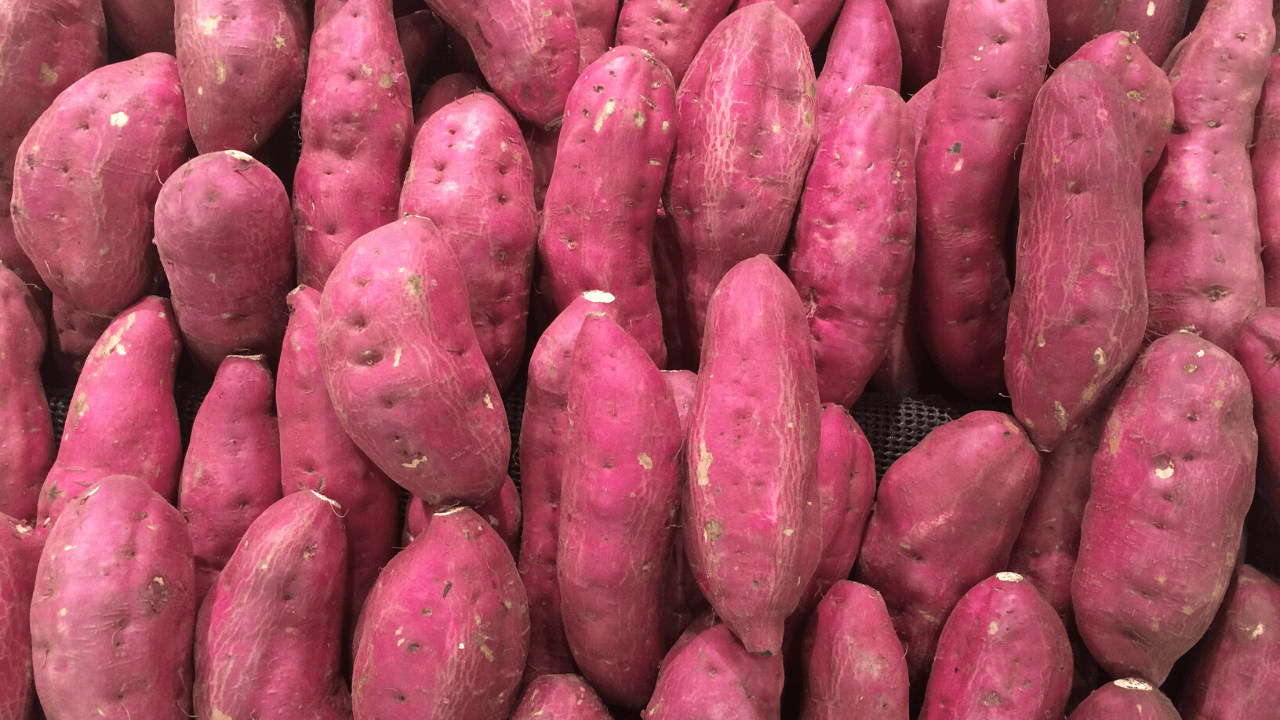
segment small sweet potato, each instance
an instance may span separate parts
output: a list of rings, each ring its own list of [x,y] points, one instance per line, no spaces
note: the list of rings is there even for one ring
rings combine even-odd
[[[902,73],[902,55],[893,20],[885,0],[845,0],[835,25],[823,65],[817,77],[818,125],[820,133],[824,133],[835,115],[848,101],[857,88],[863,85],[874,85],[887,88],[897,92],[900,88]]]
[[[611,720],[611,716],[592,687],[580,676],[569,674],[540,676],[526,687],[511,720]]]
[[[1183,720],[1172,702],[1152,684],[1138,678],[1125,678],[1106,684],[1089,695],[1070,715],[1068,720]]]
[[[623,0],[619,13],[615,38],[615,44],[639,47],[651,52],[671,71],[674,85],[679,86],[694,57],[717,24],[725,18],[734,0],[706,0],[698,2],[683,2],[679,0]]]
[[[0,264],[0,399],[0,513],[28,522],[35,522],[39,490],[54,460],[54,443],[51,417],[40,371],[46,343],[46,320],[21,279],[4,265]]]
[[[32,527],[0,513],[0,718],[7,720],[35,720],[37,703],[32,671],[31,603],[43,539]]]
[[[1189,0],[1116,0],[1117,4],[1113,26],[1114,30],[1136,34],[1138,43],[1146,55],[1158,66],[1162,66],[1174,46],[1182,36],[1188,18]]]
[[[784,670],[781,656],[762,656],[748,652],[725,623],[708,616],[715,623],[695,634],[687,632],[681,643],[674,646],[663,661],[656,688],[643,716],[647,720],[699,720],[703,718],[733,718],[737,720],[769,720],[779,717]]]
[[[147,53],[158,52],[174,55],[176,47],[175,28],[176,0],[102,0],[107,26],[113,38],[130,54],[136,56]]]
[[[522,522],[522,511],[519,490],[509,476],[498,495],[486,503],[475,508],[476,512],[490,524],[511,550],[513,557],[518,557]],[[404,527],[401,538],[402,545],[407,547],[414,538],[425,530],[432,517],[443,508],[429,505],[419,498],[412,497],[406,509]]]
[[[901,46],[903,70],[902,91],[911,95],[938,76],[946,15],[951,0],[887,0]]]
[[[1251,156],[1254,188],[1256,196],[1263,199],[1257,206],[1264,273],[1264,295],[1269,306],[1280,306],[1280,203],[1266,200],[1280,196],[1280,54],[1273,54],[1269,70],[1257,108]]]
[[[1235,355],[1248,377],[1253,401],[1253,416],[1259,442],[1258,468],[1256,491],[1258,498],[1276,518],[1280,518],[1280,366],[1276,362],[1280,355],[1280,308],[1262,308],[1255,312],[1241,329]]]

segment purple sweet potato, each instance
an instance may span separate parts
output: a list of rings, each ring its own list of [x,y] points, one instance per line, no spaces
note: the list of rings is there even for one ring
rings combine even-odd
[[[534,177],[534,189],[535,205],[540,211],[543,207],[546,191],[554,168],[560,130],[558,126],[551,129],[547,129],[525,125],[524,139],[531,155]]]
[[[817,77],[818,125],[820,133],[824,134],[832,119],[849,100],[857,88],[863,85],[875,85],[896,91],[900,89],[902,73],[902,54],[892,18],[885,0],[846,0],[834,27],[824,63]]]
[[[1257,209],[1264,270],[1264,292],[1267,306],[1280,306],[1280,204],[1271,199],[1280,197],[1280,54],[1273,54],[1269,72],[1257,108],[1251,160],[1255,193],[1262,200],[1257,203]]]
[[[321,290],[345,249],[361,236],[394,220],[411,147],[413,114],[410,89],[389,0],[318,0],[309,52],[306,83],[302,99],[301,124],[302,147],[293,182],[294,231],[298,265],[297,282]]]
[[[492,95],[475,92],[449,104],[432,115],[419,129],[399,205],[400,214],[429,217],[439,228],[462,268],[475,334],[499,388],[507,388],[521,369],[535,256],[538,221],[533,192],[533,171],[530,156],[515,119]]]
[[[114,315],[140,299],[149,288],[155,264],[151,247],[153,207],[163,182],[186,160],[190,141],[176,63],[172,56],[153,53],[93,70],[64,91],[33,125],[16,154],[12,208],[16,237],[50,289],[77,309],[101,315]]]
[[[663,208],[659,207],[656,214],[651,246],[656,293],[663,324],[663,340],[667,353],[667,367],[673,369],[684,369],[697,367],[698,344],[693,344],[692,333],[687,330],[688,324],[684,302],[685,293],[683,263],[674,225]]]
[[[1071,714],[1068,720],[1182,720],[1172,702],[1153,685],[1143,680],[1135,678],[1125,678],[1106,684],[1089,695]]]
[[[568,433],[568,397],[573,348],[585,317],[593,313],[614,314],[611,294],[590,291],[557,316],[538,341],[531,355],[519,446],[523,519],[519,561],[520,574],[528,595],[531,629],[530,651],[525,674],[526,682],[541,675],[572,673],[575,667],[564,631],[557,567],[560,510]]]
[[[5,60],[0,66],[0,96],[11,99],[0,107],[0,260],[27,283],[43,285],[36,268],[17,242],[10,213],[16,152],[31,126],[62,91],[89,72],[106,62],[106,29],[101,0],[17,0],[0,3],[0,43],[5,49]]]
[[[52,296],[52,309],[53,329],[56,336],[56,345],[51,343],[50,348],[54,355],[53,360],[59,371],[60,378],[65,385],[72,385],[76,382],[93,347],[114,318],[113,316],[101,316],[78,310],[59,296]]]
[[[683,498],[684,546],[699,586],[715,611],[751,653],[780,653],[785,619],[795,611],[816,568],[822,550],[820,497],[817,474],[821,420],[811,343],[801,300],[782,271],[767,256],[760,255],[737,264],[722,280],[709,304],[699,380],[687,438],[687,481]]]
[[[1035,102],[1027,133],[1019,181],[1019,219],[1015,281],[1007,317],[1007,350],[1003,363],[1013,411],[1039,450],[1051,452],[1071,430],[1093,414],[1122,378],[1139,353],[1148,318],[1142,231],[1142,177],[1135,129],[1123,88],[1104,70],[1091,62],[1073,61],[1060,66],[1045,83]]]
[[[304,86],[310,30],[304,0],[175,0],[176,58],[183,87],[191,136],[199,153],[206,154],[229,149],[254,154],[300,101]]]
[[[687,431],[688,415],[692,408],[694,399],[696,395],[697,374],[687,370],[669,370],[662,373],[676,405],[681,424],[681,431],[682,435]]]
[[[852,717],[870,720],[907,720],[909,716],[908,674],[902,648],[880,593],[873,588],[842,579],[833,585],[817,606],[806,628],[802,646],[804,694],[800,720],[845,720]]]
[[[135,56],[153,52],[159,52],[174,55],[176,47],[175,28],[176,0],[102,0],[107,26],[113,38],[129,53]]]
[[[470,508],[459,507],[436,514],[425,531],[387,565],[369,597],[358,628],[353,687],[353,707],[356,720],[444,720],[490,720],[509,716],[515,707],[529,645],[529,616],[526,596],[514,560],[496,532]]]
[[[777,255],[784,245],[818,139],[816,120],[816,79],[807,47],[797,25],[772,2],[739,9],[719,24],[700,49],[677,93],[677,141],[664,201],[675,228],[681,257],[689,349],[697,349],[702,341],[709,299],[725,274],[738,263],[759,254]]]
[[[575,18],[575,4],[568,0],[428,0],[427,5],[446,23],[464,37],[486,82],[515,114],[539,126],[547,127],[556,124],[564,113],[566,98],[580,70],[579,30]]]
[[[695,618],[710,608],[687,561],[683,533],[677,532],[672,536],[671,551],[663,577],[664,640],[668,646],[675,641]],[[683,441],[687,432],[690,415],[696,395],[697,374],[686,370],[669,370],[661,373],[672,395],[679,416],[681,444],[679,464],[679,477],[682,484],[687,483],[687,466]]]
[[[664,578],[679,511],[679,452],[684,437],[673,397],[650,355],[621,325],[605,315],[589,314],[584,320],[574,345],[569,381],[568,418],[556,563],[563,621],[570,649],[581,673],[609,704],[643,708],[651,696],[665,651],[662,618]]]
[[[1253,314],[1241,329],[1236,349],[1236,357],[1248,376],[1252,393],[1254,421],[1259,441],[1259,456],[1256,492],[1259,498],[1276,518],[1280,518],[1280,365],[1276,364],[1280,356],[1280,308],[1262,308]]]
[[[498,494],[506,477],[511,440],[501,396],[478,345],[468,312],[465,278],[442,232],[425,218],[407,217],[362,236],[340,259],[322,295],[318,327],[321,366],[329,394],[340,420],[355,442],[391,479],[431,504],[482,504]]]
[[[396,18],[397,35],[410,88],[415,88],[425,70],[430,67],[445,45],[444,28],[443,24],[435,14],[428,9],[423,9]]]
[[[425,121],[437,111],[455,101],[475,92],[484,90],[484,81],[477,76],[464,72],[460,72],[447,75],[434,82],[419,103],[415,111],[415,123],[420,128]]]
[[[54,444],[51,418],[40,370],[46,343],[47,327],[45,318],[21,279],[4,265],[0,263],[0,357],[3,361],[0,365],[0,513],[28,522],[35,522],[40,487],[53,462]]]
[[[975,398],[996,396],[1004,387],[1003,359],[1011,288],[1006,259],[1010,211],[1016,195],[1017,149],[1025,137],[1033,103],[1043,81],[1049,44],[1046,0],[959,0],[949,5],[940,70],[917,153],[918,238],[913,291],[921,339],[944,378],[964,394]]]
[[[514,482],[508,476],[498,495],[486,503],[476,508],[476,512],[490,524],[511,550],[513,557],[517,557],[519,552],[522,517],[521,501],[519,491]],[[427,505],[422,499],[414,497],[410,499],[406,512],[404,528],[401,538],[402,543],[405,547],[418,535],[424,532],[434,514],[445,508]]]
[[[1087,43],[1071,56],[1071,60],[1087,60],[1101,67],[1119,82],[1125,93],[1135,121],[1136,137],[1140,154],[1143,179],[1147,177],[1160,159],[1171,134],[1174,117],[1173,99],[1167,75],[1143,51],[1133,33],[1115,31],[1101,36]]]
[[[177,504],[190,528],[195,557],[197,605],[203,599],[234,552],[242,536],[258,516],[282,497],[280,443],[271,372],[262,356],[228,356],[223,362],[195,417],[179,483]]]
[[[155,208],[155,241],[171,292],[172,303],[185,346],[208,373],[214,373],[227,355],[249,352],[277,354],[288,322],[284,298],[293,287],[295,261],[289,198],[281,181],[269,168],[242,152],[233,150],[203,154],[179,168],[161,190]]]
[[[592,687],[580,676],[569,674],[540,676],[526,687],[511,720],[611,720],[611,716]]]
[[[194,644],[195,664],[194,707],[197,720],[266,717],[351,720],[350,699],[340,664],[343,642],[342,621],[347,573],[347,539],[340,506],[315,492],[296,492],[272,504],[249,525],[199,611]]]
[[[0,513],[0,717],[4,720],[35,720],[37,707],[35,687],[33,683],[30,611],[39,558],[41,554],[43,540],[32,527]]]
[[[1163,160],[1152,173],[1145,213],[1147,280],[1150,302],[1148,330],[1152,336],[1164,335],[1185,327],[1195,327],[1204,337],[1229,353],[1234,350],[1235,337],[1250,312],[1264,304],[1264,276],[1260,253],[1260,235],[1248,148],[1253,132],[1254,113],[1269,67],[1269,56],[1275,40],[1275,25],[1268,0],[1213,0],[1190,36],[1181,45],[1169,73],[1175,108],[1175,127]]]
[[[623,328],[637,340],[661,370],[667,363],[651,255],[652,235],[668,165],[676,139],[675,95],[669,71],[651,54],[631,45],[612,49],[586,68],[570,93],[565,121],[560,133],[557,159],[547,190],[538,245],[543,287],[558,312],[588,290],[602,290],[615,296],[614,306]]]
[[[912,94],[936,78],[939,69],[945,22],[950,0],[887,0],[901,46],[903,70],[902,89],[905,93]]]
[[[779,717],[784,670],[781,656],[762,656],[748,652],[723,621],[715,620],[713,625],[694,635],[686,632],[687,642],[676,643],[663,661],[656,688],[643,716],[647,720],[700,720],[704,718],[733,718],[737,720],[772,720]]]
[[[1072,680],[1072,653],[1066,630],[1055,611],[1028,581],[1016,573],[1001,572],[983,581],[968,591],[950,614],[938,642],[920,720],[962,720],[986,714],[1030,720],[1062,720]]]
[[[615,45],[614,39],[620,6],[619,0],[571,0],[576,27],[579,51],[579,69],[584,70]]]
[[[1061,65],[1082,46],[1097,37],[1113,29],[1120,0],[1054,0],[1048,3],[1050,30],[1050,47],[1049,62],[1054,66]]]
[[[48,535],[38,567],[31,610],[33,670],[38,698],[49,720],[71,720],[77,718],[184,720],[192,717],[192,651],[196,613],[193,551],[190,535],[180,512],[136,477],[107,476],[71,502]]]
[[[694,57],[717,24],[723,20],[733,4],[733,0],[703,0],[699,2],[682,2],[678,0],[623,0],[618,18],[615,40],[616,45],[625,45],[643,48],[654,54],[670,71],[675,85],[679,86]]]
[[[904,648],[913,684],[922,688],[946,618],[967,590],[1006,566],[1023,517],[1037,486],[1040,460],[1027,437],[1011,417],[999,412],[975,411],[938,427],[892,465],[882,478],[856,566],[856,579],[881,591]]]
[[[169,300],[150,295],[118,315],[95,345],[77,382],[54,463],[44,482],[39,499],[38,530],[47,532],[66,504],[107,475],[132,475],[170,502],[175,500],[182,460],[182,445],[173,390],[176,364],[182,348]]]
[[[791,2],[776,3],[800,28],[810,49],[815,47],[835,21],[843,4],[843,0],[791,0]],[[738,0],[737,9],[751,5],[774,0]]]
[[[1137,34],[1136,40],[1148,57],[1158,66],[1163,65],[1171,50],[1181,37],[1188,17],[1189,0],[1118,0],[1113,26],[1114,30]]]
[[[1185,720],[1215,720],[1221,718],[1261,718],[1275,713],[1280,704],[1280,668],[1275,659],[1280,651],[1280,634],[1280,583],[1248,565],[1241,565],[1238,570],[1217,617],[1205,636],[1192,652],[1189,670],[1177,700],[1177,707]]]
[[[399,488],[351,441],[331,403],[322,375],[317,335],[320,293],[303,285],[287,296],[290,318],[280,360],[276,388],[283,493],[287,494],[310,489],[336,501],[343,509],[348,536],[348,621],[352,631],[363,604],[380,571],[394,555],[399,521]]]
[[[807,176],[796,222],[794,250],[790,260],[790,275],[807,307],[821,400],[851,407],[886,356],[891,336],[907,311],[915,247],[916,224],[915,141],[907,106],[895,90],[867,85],[854,91],[848,103],[835,115],[823,136]]]
[[[1157,684],[1164,682],[1174,662],[1198,641],[1210,624],[1227,589],[1237,558],[1244,519],[1254,492],[1258,439],[1254,427],[1248,377],[1228,353],[1190,332],[1181,331],[1155,341],[1136,362],[1109,413],[1100,449],[1093,462],[1091,495],[1083,517],[1079,552],[1072,581],[1072,601],[1077,627],[1091,654],[1111,677],[1138,677]]]

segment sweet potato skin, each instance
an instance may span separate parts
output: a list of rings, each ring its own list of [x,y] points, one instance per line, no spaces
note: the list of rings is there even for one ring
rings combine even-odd
[[[1035,491],[1041,462],[1023,430],[1007,414],[977,410],[938,427],[892,465],[881,480],[855,570],[857,581],[880,590],[905,650],[912,684],[922,687],[943,626],[952,608],[971,587],[1006,566],[1025,511]],[[936,518],[949,519],[939,527]]]
[[[1049,46],[1048,19],[1045,0],[963,0],[949,4],[940,69],[917,152],[918,238],[913,291],[920,300],[915,304],[922,341],[945,379],[967,396],[992,397],[1005,387],[1002,369],[1010,291],[1005,249],[1009,215],[1015,196],[1016,150],[1024,138],[1035,97],[1043,81]]]
[[[285,717],[343,720],[351,718],[349,693],[341,671],[342,628],[347,572],[347,539],[340,509],[331,500],[313,492],[296,492],[274,503],[250,524],[199,611],[196,629],[194,703],[196,718]]]
[[[46,319],[22,280],[6,266],[0,264],[0,364],[0,513],[31,523],[35,521],[40,487],[53,462],[54,450],[52,422],[40,370],[46,344]]]
[[[1149,0],[1118,0],[1113,30],[1136,33],[1138,43],[1146,55],[1158,66],[1162,66],[1174,46],[1182,36],[1188,18],[1189,0],[1171,0],[1153,3]]]
[[[53,361],[58,370],[60,381],[65,385],[72,385],[78,380],[91,350],[113,320],[115,316],[100,316],[78,310],[61,297],[52,296],[51,310],[56,343],[50,343],[50,348],[53,352]]]
[[[444,25],[434,13],[424,8],[405,15],[397,15],[396,20],[398,41],[401,48],[406,73],[411,90],[415,88],[422,77],[426,68],[432,65],[446,48]]]
[[[1082,46],[1114,28],[1119,0],[1070,0],[1049,3],[1050,43],[1049,62],[1056,67],[1062,64]]]
[[[422,534],[387,565],[369,597],[358,628],[353,687],[354,718],[487,720],[509,716],[516,704],[529,641],[528,603],[514,560],[496,532],[470,508],[460,507],[436,515]]]
[[[444,106],[423,123],[414,144],[413,155],[400,198],[399,214],[426,217],[434,221],[457,257],[465,278],[472,322],[479,344],[500,389],[509,386],[522,366],[539,219],[534,201],[532,161],[515,119],[492,95],[474,92]]]
[[[1172,702],[1154,686],[1142,680],[1129,678],[1108,683],[1090,694],[1070,715],[1068,720],[1182,720]]]
[[[150,295],[120,314],[96,343],[77,383],[54,463],[43,484],[39,500],[37,526],[42,533],[50,529],[65,505],[106,475],[133,475],[171,503],[176,497],[182,460],[182,444],[173,389],[176,364],[182,347],[169,300]]]
[[[1276,518],[1280,518],[1280,368],[1276,364],[1276,358],[1280,356],[1280,308],[1262,308],[1253,314],[1241,329],[1235,356],[1248,376],[1253,400],[1253,416],[1259,442],[1258,469],[1256,487],[1257,496]]]
[[[1155,341],[1134,365],[1108,416],[1101,447],[1093,462],[1091,495],[1083,517],[1079,553],[1072,581],[1072,603],[1077,626],[1092,655],[1112,677],[1139,677],[1153,683],[1163,683],[1174,662],[1198,641],[1214,618],[1235,566],[1245,515],[1253,496],[1258,440],[1254,427],[1248,378],[1238,363],[1221,349],[1189,332],[1181,331]]]
[[[32,527],[0,513],[0,718],[7,720],[34,720],[37,702],[32,672],[31,602],[43,540]]]
[[[903,69],[902,89],[906,94],[914,93],[937,76],[939,69],[945,20],[950,0],[887,0],[901,46]]]
[[[1272,55],[1269,70],[1257,108],[1251,158],[1251,166],[1256,197],[1263,199],[1257,206],[1264,273],[1264,297],[1268,306],[1280,306],[1280,204],[1264,199],[1280,196],[1280,55]]]
[[[762,656],[748,652],[724,623],[711,617],[709,626],[687,632],[664,659],[656,688],[643,716],[647,720],[697,720],[701,718],[734,718],[742,720],[766,720],[779,717],[784,670],[781,656]]]
[[[848,101],[857,88],[863,85],[875,85],[896,91],[900,90],[902,75],[902,54],[893,19],[885,0],[846,0],[836,21],[824,63],[817,77],[818,125],[820,133],[824,133],[831,120]]]
[[[540,676],[526,687],[511,720],[611,720],[611,716],[593,688],[580,676],[569,674]]]
[[[620,5],[619,0],[571,0],[578,41],[579,59],[579,68],[583,70],[616,45],[614,40]]]
[[[1071,61],[1056,69],[1037,96],[1028,129],[1019,182],[1019,218],[1015,281],[1007,319],[1005,376],[1014,412],[1039,450],[1051,451],[1110,394],[1139,353],[1148,318],[1142,225],[1142,179],[1136,133],[1122,86],[1100,67],[1090,62]]]
[[[837,18],[843,3],[837,0],[794,0],[778,5],[796,23],[804,35],[808,47],[812,50]],[[740,0],[736,8],[740,8],[770,0]]]
[[[733,3],[732,0],[708,0],[696,3],[681,2],[677,0],[623,0],[619,13],[615,38],[616,45],[625,45],[643,48],[654,54],[670,70],[675,86],[680,84],[695,55],[717,24],[724,19]]]
[[[915,146],[914,133],[905,102],[892,89],[871,86],[858,87],[824,133],[807,176],[796,219],[795,246],[790,261],[790,275],[807,307],[821,400],[851,407],[886,356],[891,335],[907,311],[915,249],[916,219]]]
[[[781,649],[784,620],[796,609],[819,561],[822,545],[817,466],[820,437],[820,409],[811,343],[800,298],[782,271],[767,256],[759,255],[735,266],[716,289],[708,309],[702,366],[687,436],[686,472],[689,479],[682,494],[685,550],[698,583],[716,613],[752,653],[777,654]]]
[[[364,235],[341,258],[322,294],[318,330],[321,363],[327,389],[342,424],[357,445],[394,481],[431,504],[483,503],[495,496],[505,481],[511,441],[501,397],[479,347],[467,308],[466,286],[460,268],[442,233],[427,218],[407,217]]]
[[[193,553],[190,535],[179,511],[135,477],[108,475],[70,503],[49,534],[38,567],[31,611],[33,667],[37,693],[48,720],[97,717],[119,720],[142,717],[175,720],[191,717],[192,643],[196,615]]]
[[[172,56],[154,53],[99,68],[67,88],[33,125],[16,153],[12,210],[17,239],[50,289],[81,311],[113,316],[141,298],[151,282],[155,262],[151,253],[153,207],[163,182],[186,160],[189,142],[187,120],[176,64]]]
[[[522,524],[522,511],[519,491],[513,480],[508,476],[497,496],[474,510],[489,523],[507,545],[514,558],[519,556],[520,535]],[[414,538],[425,530],[434,514],[444,508],[428,505],[419,498],[412,497],[406,509],[404,528],[401,538],[402,544],[407,547]]]
[[[175,0],[102,0],[108,28],[116,40],[132,55],[159,52],[173,55],[176,49],[175,26],[174,20],[176,13]]]
[[[464,72],[448,74],[433,83],[418,105],[415,111],[415,124],[420,128],[427,119],[437,111],[456,100],[460,99],[476,91],[483,91],[485,87],[483,79],[477,76]]]

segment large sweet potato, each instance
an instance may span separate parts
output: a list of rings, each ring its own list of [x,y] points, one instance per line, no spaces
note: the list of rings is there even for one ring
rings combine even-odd
[[[708,615],[712,624],[696,633],[688,632],[670,651],[663,661],[656,688],[643,716],[647,720],[699,720],[703,718],[733,718],[737,720],[771,720],[779,717],[784,670],[781,656],[762,656],[748,652],[725,624]]]
[[[676,86],[680,84],[694,57],[717,24],[724,19],[734,0],[705,0],[698,2],[683,2],[679,0],[623,0],[618,17],[615,39],[615,44],[639,47],[651,52],[669,68]]]
[[[1272,54],[1270,67],[1257,109],[1251,157],[1254,188],[1258,201],[1257,208],[1264,273],[1264,295],[1268,306],[1280,306],[1280,203],[1268,199],[1280,197],[1280,54]]]
[[[1248,376],[1253,402],[1254,422],[1259,442],[1258,469],[1256,491],[1258,498],[1276,518],[1280,518],[1280,366],[1276,363],[1280,355],[1280,308],[1262,308],[1253,314],[1242,328],[1237,342],[1236,357]]]
[[[32,527],[0,513],[0,717],[4,720],[34,720],[37,704],[32,672],[32,656],[30,612],[34,587],[43,539]]]
[[[1068,720],[1182,720],[1174,705],[1157,687],[1141,679],[1125,678],[1106,684],[1089,695],[1071,714]]]
[[[527,685],[511,720],[611,720],[611,716],[592,687],[580,676],[568,674],[542,676]]]
[[[52,423],[40,370],[46,343],[46,321],[20,277],[0,263],[0,399],[0,512],[18,520],[35,522],[39,490],[53,462],[54,448]]]
[[[902,54],[892,18],[885,0],[845,0],[834,28],[823,66],[817,77],[818,125],[820,133],[824,134],[832,119],[849,100],[858,87],[865,85],[876,85],[896,91],[900,89],[902,74]]]

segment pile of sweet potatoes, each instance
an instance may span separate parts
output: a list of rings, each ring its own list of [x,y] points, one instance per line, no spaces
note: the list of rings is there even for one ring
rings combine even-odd
[[[320,718],[324,720],[955,720],[1234,719],[1274,717],[1280,702],[1280,366],[1280,304],[1280,49],[1272,0],[489,0],[0,0],[0,595],[0,720]],[[904,447],[882,408],[923,402],[943,416]]]

